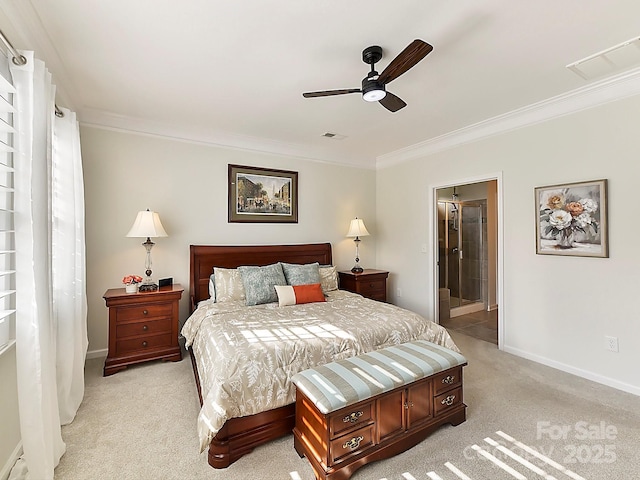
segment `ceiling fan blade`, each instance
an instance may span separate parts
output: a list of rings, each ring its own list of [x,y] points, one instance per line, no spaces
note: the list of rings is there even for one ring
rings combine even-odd
[[[399,54],[395,57],[379,76],[378,81],[384,84],[388,84],[389,83],[403,74],[414,66],[433,50],[433,46],[421,40],[417,39],[410,44]]]
[[[308,98],[322,97],[329,96],[340,95],[354,93],[361,93],[361,89],[342,89],[340,90],[319,91],[313,92],[309,92],[303,93],[303,97]]]
[[[387,92],[385,96],[378,102],[381,104],[387,109],[392,112],[396,112],[407,105],[404,101],[395,95],[389,92]]]

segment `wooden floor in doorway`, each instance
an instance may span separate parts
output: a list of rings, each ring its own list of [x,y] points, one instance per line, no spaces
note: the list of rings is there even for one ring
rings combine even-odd
[[[481,311],[441,320],[440,324],[447,329],[455,331],[478,339],[492,343],[497,345],[498,336],[497,332],[498,324],[498,309],[491,311]]]

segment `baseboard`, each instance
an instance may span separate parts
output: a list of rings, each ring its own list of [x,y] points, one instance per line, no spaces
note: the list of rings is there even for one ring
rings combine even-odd
[[[0,471],[0,480],[7,480],[9,476],[14,465],[23,452],[22,445],[22,441],[20,441],[10,456],[5,464]]]
[[[487,311],[493,311],[498,310],[498,304],[491,304],[490,306],[489,304]]]
[[[455,307],[450,308],[450,318],[453,318],[459,316],[477,312],[485,310],[484,304],[479,302],[471,304]]]
[[[105,358],[106,358],[108,353],[108,349],[99,349],[101,350],[96,350],[88,351],[86,355],[86,359]]]
[[[640,387],[639,387],[615,380],[589,371],[581,369],[534,354],[516,348],[503,345],[502,350],[508,353],[539,363],[580,377],[629,393],[640,396]]]

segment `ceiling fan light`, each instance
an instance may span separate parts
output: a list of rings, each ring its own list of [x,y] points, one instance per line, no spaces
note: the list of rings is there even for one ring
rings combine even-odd
[[[373,89],[375,90],[370,90],[364,93],[363,95],[363,99],[368,102],[373,102],[378,101],[382,99],[386,96],[386,91],[381,89]]]

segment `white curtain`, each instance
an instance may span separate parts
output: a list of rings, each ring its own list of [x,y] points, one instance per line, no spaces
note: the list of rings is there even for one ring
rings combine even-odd
[[[42,480],[53,479],[53,472],[65,450],[60,425],[72,421],[82,399],[84,388],[83,369],[87,346],[84,247],[84,215],[82,177],[78,129],[74,114],[65,110],[63,120],[54,116],[54,87],[44,63],[34,59],[33,52],[22,52],[28,63],[23,66],[10,65],[13,81],[17,91],[14,103],[17,109],[14,123],[17,133],[14,142],[15,152],[16,284],[16,344],[18,389],[21,432],[24,453],[10,477]]]

